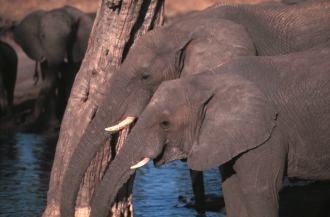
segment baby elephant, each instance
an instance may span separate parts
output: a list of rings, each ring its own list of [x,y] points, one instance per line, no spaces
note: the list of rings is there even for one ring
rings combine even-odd
[[[167,82],[163,82],[142,114],[116,158],[110,165],[103,178],[96,189],[92,204],[91,217],[105,217],[119,189],[135,169],[142,166],[152,159],[157,166],[178,159],[187,158],[188,165],[191,169],[200,170],[221,166],[223,178],[223,188],[228,217],[278,217],[278,195],[284,176],[318,180],[330,180],[330,61],[330,47],[276,57],[240,57],[210,72]]]
[[[76,73],[78,72],[79,68],[86,51],[90,32],[93,24],[92,18],[76,8],[69,6],[65,6],[48,11],[38,10],[27,15],[14,29],[14,38],[28,56],[32,59],[36,61],[36,66],[34,78],[37,83],[40,72],[42,79],[41,88],[37,99],[34,111],[34,118],[45,121],[52,117],[56,117],[61,120],[65,110],[66,105]]]
[[[14,49],[8,44],[2,41],[0,41],[0,116],[7,113],[13,105],[14,91],[16,81],[17,71],[17,55]]]

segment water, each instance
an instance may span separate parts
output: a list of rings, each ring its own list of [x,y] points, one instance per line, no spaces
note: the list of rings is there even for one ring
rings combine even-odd
[[[31,217],[39,216],[46,201],[46,194],[48,186],[49,174],[52,162],[54,148],[44,143],[46,141],[43,137],[33,134],[18,134],[14,135],[1,135],[0,138],[0,217],[14,217],[18,216]]]
[[[40,135],[19,133],[15,135],[0,135],[0,217],[33,217],[40,216],[46,204],[46,196],[51,168],[55,147]],[[192,197],[192,193],[189,172],[184,164],[180,161],[176,161],[158,169],[154,168],[153,164],[149,164],[138,171],[135,181],[133,195],[133,200],[135,217],[169,217],[196,216],[197,213],[192,209],[185,208],[178,200],[179,195],[189,199]],[[217,170],[206,171],[205,180],[207,194],[218,194],[220,185],[219,175]],[[221,213],[211,212],[207,212],[207,217],[222,217]]]
[[[136,179],[134,186],[133,195],[134,213],[136,217],[151,217],[155,216],[171,217],[196,216],[196,210],[185,208],[178,200],[179,195],[189,199],[193,196],[189,172],[185,164],[180,161],[176,161],[163,166],[159,169],[155,168],[151,162],[137,172]],[[204,176],[205,187],[206,194],[219,194],[220,188],[220,180],[218,170],[205,171]],[[224,216],[216,212],[207,212],[206,217],[217,217]]]

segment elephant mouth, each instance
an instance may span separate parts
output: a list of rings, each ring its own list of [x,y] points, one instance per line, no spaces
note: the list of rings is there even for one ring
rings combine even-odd
[[[181,159],[186,159],[187,157],[187,155],[183,152],[177,149],[174,149],[170,147],[165,147],[161,155],[156,158],[153,161],[156,168],[157,166],[157,168],[172,161],[178,160]]]

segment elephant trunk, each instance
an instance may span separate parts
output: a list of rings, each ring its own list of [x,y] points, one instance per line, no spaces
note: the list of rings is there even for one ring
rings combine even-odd
[[[125,158],[124,154],[120,153],[116,158],[110,165],[108,169],[101,182],[97,186],[93,195],[91,206],[91,212],[90,216],[97,217],[104,217],[108,215],[111,205],[114,201],[117,194],[121,187],[127,182],[130,177],[134,174],[135,170],[130,169],[131,163],[131,159]]]
[[[108,215],[109,209],[114,201],[117,194],[121,187],[127,182],[130,177],[138,167],[142,166],[150,160],[155,158],[161,152],[162,148],[158,140],[153,140],[138,133],[139,129],[136,132],[136,127],[134,127],[131,133],[126,142],[120,150],[115,159],[111,163],[105,173],[101,182],[97,186],[94,192],[92,201],[91,206],[91,216],[96,217],[104,217]],[[154,144],[148,148],[145,143],[149,143]],[[146,161],[140,161],[143,159],[147,159]]]
[[[100,131],[103,129],[97,129],[97,123],[92,123],[86,130],[91,133],[84,134],[78,145],[75,150],[69,162],[68,167],[63,179],[62,192],[60,202],[61,216],[74,216],[74,210],[76,198],[78,193],[81,182],[87,169],[98,150],[99,150],[100,144],[104,144],[107,138],[107,136],[102,132],[95,132],[95,130]]]
[[[62,216],[72,216],[74,211],[76,197],[78,193],[81,181],[90,163],[95,156],[101,145],[105,143],[109,135],[104,129],[110,125],[116,124],[122,116],[129,114],[139,114],[134,111],[130,111],[130,109],[142,108],[142,106],[138,105],[135,99],[143,100],[151,97],[143,91],[131,91],[134,93],[123,96],[122,90],[115,82],[111,89],[111,95],[106,98],[98,110],[95,117],[89,125],[73,153],[64,176],[62,187],[62,192],[60,200],[61,212]],[[122,104],[114,103],[119,101],[114,97],[119,97],[127,100],[121,100],[124,101],[128,101]]]
[[[68,164],[63,180],[61,191],[60,206],[62,216],[73,216],[76,198],[78,193],[81,182],[88,167],[98,151],[101,145],[111,136],[109,133],[104,131],[104,129],[107,125],[109,123],[113,122],[114,116],[112,111],[120,108],[107,105],[105,102],[98,110],[94,118],[91,122],[87,127],[85,131],[73,153]]]

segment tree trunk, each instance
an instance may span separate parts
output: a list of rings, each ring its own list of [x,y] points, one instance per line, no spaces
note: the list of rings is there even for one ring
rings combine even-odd
[[[62,123],[54,161],[51,174],[49,188],[47,198],[47,206],[42,217],[59,217],[59,201],[63,177],[70,158],[83,133],[90,122],[106,92],[111,75],[117,70],[135,39],[143,34],[147,31],[163,23],[163,8],[164,0],[102,0],[99,7],[91,34],[87,51],[79,72],[76,77],[72,91]],[[89,216],[89,205],[95,182],[101,177],[105,167],[111,159],[111,150],[119,150],[118,145],[122,144],[128,132],[127,130],[120,133],[119,138],[116,142],[108,141],[99,152],[91,164],[82,182],[76,203],[76,217]],[[131,183],[122,190],[122,192],[118,197],[118,202],[112,207],[112,216],[132,216],[131,189]],[[117,148],[111,148],[109,144],[115,144]]]

